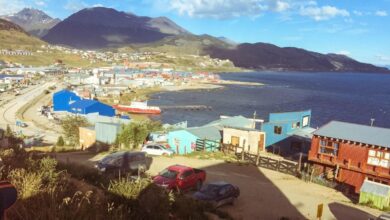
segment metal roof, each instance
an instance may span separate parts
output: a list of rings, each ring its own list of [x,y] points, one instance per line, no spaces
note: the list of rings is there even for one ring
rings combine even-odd
[[[313,135],[312,134],[316,129],[309,127],[304,127],[306,128],[296,129],[292,131],[287,133],[289,135],[296,136],[304,138],[311,139]]]
[[[337,121],[332,121],[327,124],[323,126],[313,133],[315,135],[323,136],[340,139],[359,142],[362,143],[379,146],[390,148],[390,129],[377,127],[372,127],[367,125],[363,125],[343,122]]]
[[[252,119],[249,119],[244,117],[240,115],[241,116],[236,116],[227,118],[223,118],[209,123],[204,126],[220,126],[220,130],[221,129],[225,126],[244,127],[250,127],[254,124],[253,123]]]
[[[365,180],[360,190],[360,192],[370,193],[373,194],[385,197],[388,197],[390,192],[390,186],[383,184],[367,180]]]
[[[202,127],[198,127],[186,129],[187,131],[196,136],[202,139],[214,140],[215,141],[220,140],[222,137],[219,128],[215,126],[206,126]]]
[[[99,102],[95,100],[91,100],[85,99],[84,100],[80,100],[75,102],[70,105],[71,108],[78,108],[83,109],[98,103]]]

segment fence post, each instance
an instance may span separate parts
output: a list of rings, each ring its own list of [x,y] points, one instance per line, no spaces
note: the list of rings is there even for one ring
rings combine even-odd
[[[298,167],[298,172],[302,171],[301,170],[302,164],[302,153],[300,153]]]

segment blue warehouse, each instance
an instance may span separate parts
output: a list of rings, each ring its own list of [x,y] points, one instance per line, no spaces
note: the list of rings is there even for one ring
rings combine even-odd
[[[76,114],[80,114],[85,115],[91,113],[98,113],[99,115],[108,116],[110,117],[115,116],[115,110],[111,106],[107,105],[95,100],[82,100],[74,102],[70,106],[70,112]]]
[[[81,99],[81,98],[75,94],[75,93],[65,89],[63,90],[62,90],[53,94],[53,110],[56,111],[70,111],[70,104],[74,103],[74,102],[82,100]]]

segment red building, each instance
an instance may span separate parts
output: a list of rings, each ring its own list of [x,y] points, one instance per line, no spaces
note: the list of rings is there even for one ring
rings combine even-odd
[[[323,173],[332,173],[337,181],[351,186],[358,193],[365,179],[388,185],[390,185],[390,129],[369,126],[342,122],[335,121],[331,121],[313,133],[311,148],[309,152],[309,160],[314,163],[317,170]]]

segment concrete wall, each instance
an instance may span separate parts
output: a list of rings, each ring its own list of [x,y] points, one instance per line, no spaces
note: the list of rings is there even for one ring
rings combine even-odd
[[[259,151],[263,151],[265,147],[265,132],[258,131],[254,130],[243,130],[235,128],[227,128],[226,126],[223,130],[223,143],[226,144],[231,144],[231,140],[233,136],[238,137],[239,137],[239,146],[244,148],[245,151],[249,151],[250,153],[257,154]],[[261,141],[261,136],[263,137],[262,144],[259,149],[259,144]]]
[[[92,146],[96,141],[96,133],[94,129],[93,128],[81,127],[79,129],[79,134],[80,138],[79,140],[80,148],[82,148],[86,149]]]

